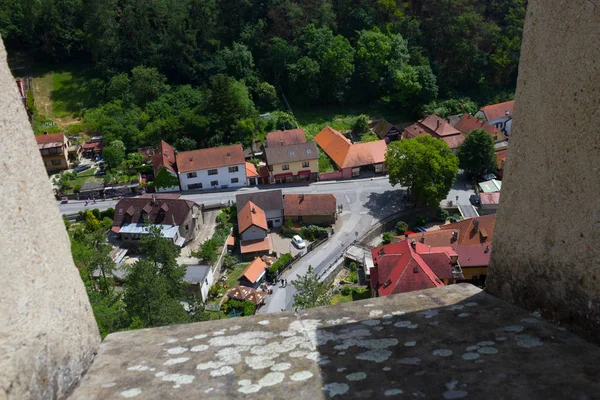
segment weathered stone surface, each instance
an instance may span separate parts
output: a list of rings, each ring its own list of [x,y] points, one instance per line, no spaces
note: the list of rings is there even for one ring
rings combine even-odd
[[[0,225],[2,229],[0,236],[0,336],[0,399],[49,399],[63,397],[69,388],[87,368],[100,341],[98,331],[84,287],[71,257],[70,243],[52,193],[51,186],[14,80],[6,63],[6,53],[0,39],[0,141],[2,149],[2,159],[0,163]]]
[[[592,398],[600,392],[599,348],[556,326],[466,284],[308,310],[299,314],[281,313],[111,334],[105,339],[91,368],[70,399],[113,398],[182,399],[277,398],[317,399],[330,397],[367,399],[401,395],[431,398],[575,399]],[[469,318],[458,317],[465,309],[469,310]],[[398,323],[409,320],[409,325]]]
[[[529,0],[520,63],[513,125],[494,237],[494,247],[486,285],[489,291],[507,300],[516,302],[531,310],[540,310],[544,316],[579,326],[590,338],[600,341],[600,48],[600,2],[595,0]]]

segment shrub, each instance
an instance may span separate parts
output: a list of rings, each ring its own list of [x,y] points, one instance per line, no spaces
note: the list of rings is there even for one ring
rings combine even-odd
[[[384,244],[388,244],[392,242],[393,238],[392,234],[389,232],[385,232],[383,235],[383,242]]]
[[[328,236],[328,229],[314,225],[309,226],[301,228],[299,234],[302,238],[310,241],[314,241],[316,239],[320,239]]]
[[[353,126],[353,131],[359,133],[364,133],[368,131],[369,127],[368,122],[369,122],[369,118],[366,114],[362,114],[357,117],[355,122]]]
[[[286,219],[284,224],[284,228],[289,229],[294,229],[294,226],[292,220],[288,218],[289,219]]]
[[[229,253],[226,253],[223,258],[223,262],[222,265],[224,269],[230,270],[238,261],[236,257]]]
[[[244,301],[243,304],[243,315],[245,316],[249,316],[254,314],[256,309],[255,305],[251,302],[247,301]]]
[[[256,307],[252,302],[246,301],[242,301],[234,299],[229,299],[224,305],[224,309],[226,314],[230,314],[235,310],[237,314],[241,313],[245,316],[253,315],[255,311]]]
[[[345,296],[347,296],[351,294],[352,292],[352,288],[349,286],[343,286],[341,290],[341,294]]]
[[[290,263],[293,259],[292,255],[289,253],[285,253],[274,263],[271,266],[268,271],[271,277],[275,277],[280,270],[282,268]]]
[[[446,220],[449,216],[449,212],[446,210],[441,208],[437,210],[437,217],[442,221],[446,221]]]
[[[202,260],[209,261],[212,263],[217,259],[218,255],[217,250],[218,246],[217,241],[213,238],[207,240],[202,244],[199,247],[197,251],[192,253],[192,257],[193,256]]]
[[[409,228],[407,223],[403,221],[399,221],[396,225],[396,233],[399,235],[403,235],[408,229]]]
[[[95,209],[92,209],[92,212],[95,218],[96,217],[97,219],[101,219],[100,212],[101,211],[97,208],[93,208]]]
[[[82,185],[80,184],[78,184],[74,186],[73,191],[75,193],[79,193]]]
[[[353,272],[357,271],[357,266],[356,262],[353,261],[349,263],[349,269]]]
[[[428,220],[426,216],[420,214],[418,215],[417,215],[415,219],[415,223],[417,226],[421,226],[427,223]]]
[[[358,283],[358,278],[357,273],[356,271],[349,273],[347,280],[350,282],[354,283]]]
[[[108,218],[112,219],[114,218],[115,210],[114,208],[109,208],[105,210],[100,212],[100,217],[103,218]]]
[[[216,283],[209,289],[208,293],[208,297],[212,299],[216,298],[219,294],[221,289],[221,285],[220,283]]]

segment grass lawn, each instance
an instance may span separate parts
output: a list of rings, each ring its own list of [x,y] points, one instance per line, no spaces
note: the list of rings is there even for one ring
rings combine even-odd
[[[370,132],[364,134],[360,137],[360,141],[364,143],[365,142],[369,142],[378,141],[379,139],[376,135]]]
[[[237,263],[239,264],[235,264],[231,270],[226,272],[227,278],[226,284],[231,288],[236,285],[238,284],[238,279],[239,277],[244,271],[250,263]]]
[[[333,305],[348,302],[360,300],[367,299],[371,297],[371,293],[369,288],[353,288],[352,292],[348,295],[344,295],[339,291],[333,295],[330,304]]]
[[[340,292],[333,294],[330,304],[333,305],[347,302],[351,302],[352,300],[352,296],[351,294],[346,296],[342,295],[341,292]]]
[[[334,163],[331,159],[324,151],[320,150],[319,151],[319,157],[318,161],[319,171],[320,173],[331,172],[335,171],[336,169]]]

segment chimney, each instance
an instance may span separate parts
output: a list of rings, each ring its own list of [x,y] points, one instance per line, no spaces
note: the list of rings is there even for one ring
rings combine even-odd
[[[505,114],[507,117],[510,116],[510,111],[506,110],[505,113]]]
[[[304,201],[304,194],[301,194],[301,198],[300,196],[301,201]]]
[[[486,252],[486,254],[490,251],[489,246],[490,245],[487,245],[484,251],[485,254]]]
[[[405,240],[408,240],[409,234],[405,233],[405,234],[404,237],[405,235]]]
[[[425,237],[423,233],[420,239],[420,242],[423,243],[425,242]]]
[[[172,225],[175,226],[176,225],[175,221],[174,214],[171,214],[172,218]]]
[[[385,254],[385,249],[383,247],[378,251],[378,255],[380,256]]]
[[[416,240],[414,239],[411,240],[411,245],[414,250],[416,250]]]
[[[438,128],[439,130],[440,125],[440,121],[438,118],[437,123],[436,130],[436,132]]]
[[[152,198],[152,203],[154,204],[156,201],[156,197],[153,193]]]
[[[283,147],[284,143],[281,139],[280,144],[281,147],[282,145]]]
[[[473,229],[476,233],[479,229],[479,222],[476,218],[473,222]]]
[[[456,241],[458,237],[458,232],[453,230],[452,233],[452,241]]]
[[[252,206],[251,211],[254,215],[256,212],[256,211],[255,207],[253,207]]]

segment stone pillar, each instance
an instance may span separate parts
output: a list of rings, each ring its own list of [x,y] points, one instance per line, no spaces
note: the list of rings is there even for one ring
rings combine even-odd
[[[69,240],[55,198],[14,79],[7,66],[5,49],[0,39],[0,144],[2,157],[0,161],[0,299],[0,399],[42,399],[63,398],[69,389],[87,369],[100,343],[99,334],[83,283],[71,257]]]
[[[600,0],[529,0],[520,63],[513,125],[495,231],[493,254],[486,284],[489,292],[532,310],[539,310],[548,318],[570,323],[597,340],[600,336]]]

